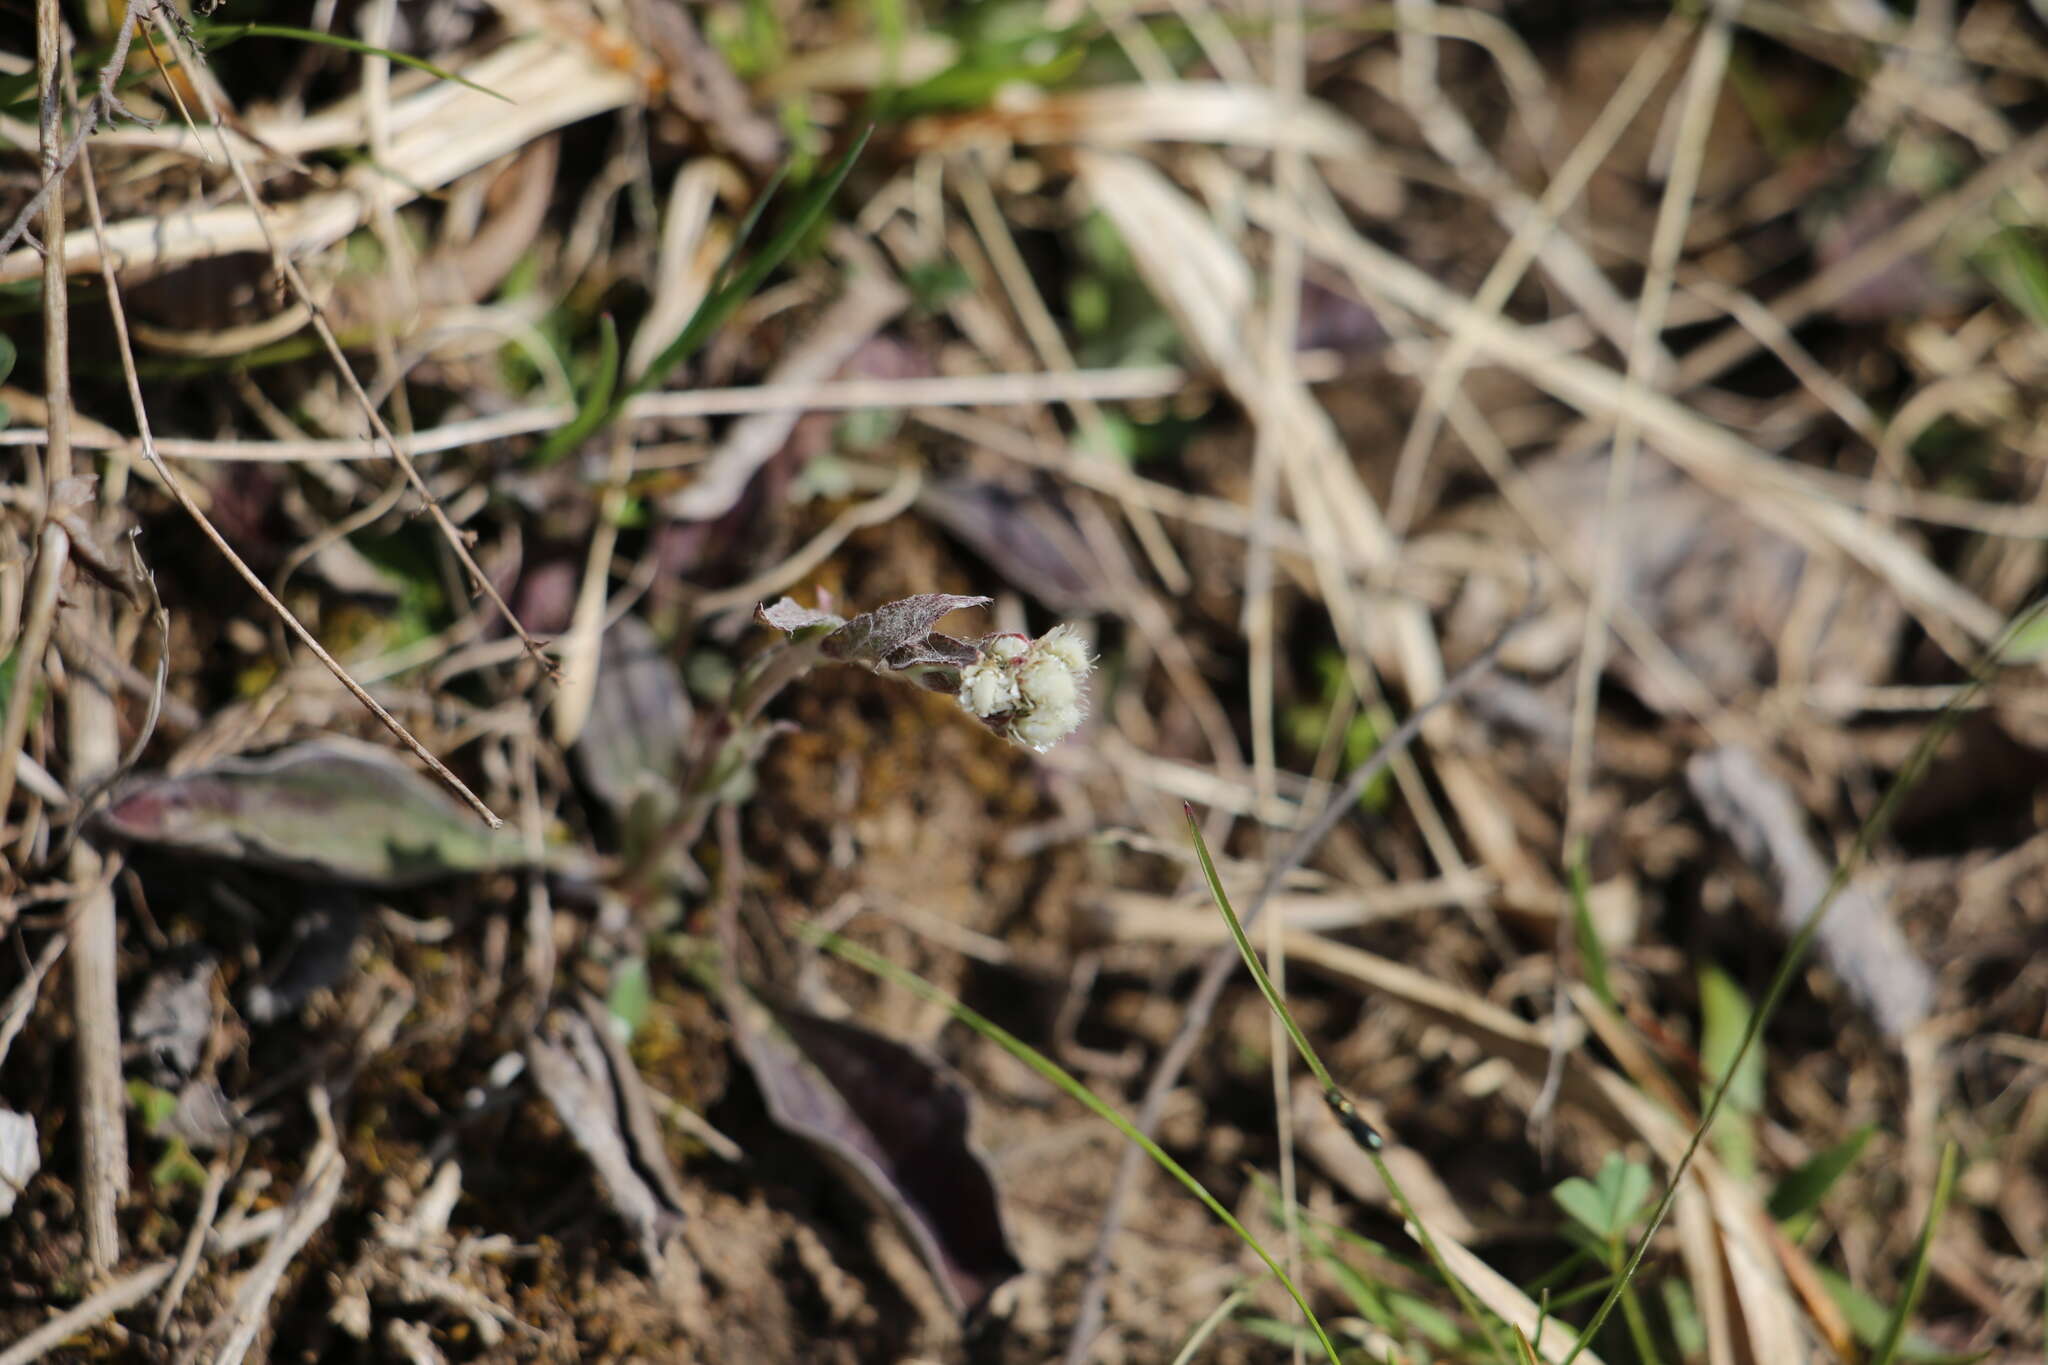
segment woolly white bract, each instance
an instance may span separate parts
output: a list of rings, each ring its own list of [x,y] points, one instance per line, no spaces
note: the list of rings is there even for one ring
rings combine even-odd
[[[1081,683],[1093,666],[1083,642],[1071,626],[1060,625],[1034,641],[1018,635],[993,635],[978,643],[976,660],[961,670],[960,705],[1014,741],[1041,753],[1078,728],[1084,714]]]

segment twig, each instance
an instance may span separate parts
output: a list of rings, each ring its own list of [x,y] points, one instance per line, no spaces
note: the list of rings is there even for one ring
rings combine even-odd
[[[1527,617],[1513,620],[1485,650],[1451,677],[1439,692],[1410,714],[1371,756],[1353,770],[1341,790],[1333,794],[1272,867],[1240,919],[1249,930],[1288,875],[1301,866],[1356,803],[1369,784],[1415,740],[1430,717],[1490,671],[1500,651]],[[1230,976],[1242,961],[1233,941],[1213,952],[1186,1006],[1183,1023],[1163,1053],[1147,1085],[1134,1126],[1147,1136],[1157,1130],[1167,1099],[1197,1047]],[[1113,1250],[1122,1225],[1124,1207],[1146,1158],[1141,1147],[1125,1146],[1104,1207],[1101,1226],[1080,1297],[1080,1306],[1065,1358],[1067,1365],[1078,1365],[1100,1327]]]
[[[97,1324],[146,1300],[173,1274],[176,1263],[167,1257],[133,1273],[42,1324],[0,1353],[0,1365],[29,1365]],[[208,1250],[217,1255],[230,1255],[272,1235],[279,1223],[270,1213],[245,1220],[209,1241]]]
[[[335,1138],[324,1089],[316,1087],[307,1096],[321,1132],[307,1163],[284,1223],[255,1266],[243,1277],[227,1315],[194,1348],[195,1352],[214,1339],[220,1343],[207,1357],[211,1365],[239,1365],[264,1323],[270,1303],[291,1261],[329,1218],[347,1170]]]
[[[69,538],[60,526],[52,522],[43,527],[23,630],[14,643],[14,658],[18,659],[16,676],[8,700],[4,721],[0,721],[0,816],[4,816],[15,786],[18,760],[26,734],[29,715],[42,673],[42,662],[51,637],[63,570],[69,556]]]
[[[402,724],[350,676],[348,672],[272,592],[212,524],[156,448],[130,343],[124,304],[110,255],[102,250],[101,263],[109,310],[143,455],[168,490],[239,575],[358,702],[371,712],[444,783],[468,804],[494,830],[504,822]],[[89,167],[84,179],[85,202],[96,234],[104,233],[104,222]],[[0,764],[8,760],[0,753]]]
[[[219,1209],[220,1200],[228,1178],[228,1162],[218,1159],[209,1167],[198,1210],[194,1214],[191,1228],[157,1308],[154,1325],[159,1337],[165,1333],[197,1268]]]
[[[56,192],[64,177],[105,114],[125,111],[113,92],[123,70],[137,19],[148,0],[129,0],[109,60],[99,73],[99,88],[80,113],[74,137],[59,150],[55,138],[59,124],[53,72],[58,50],[52,46],[47,67],[44,60],[44,36],[47,31],[55,45],[61,32],[61,20],[55,17],[55,5],[48,6],[53,16],[45,23],[46,0],[38,0],[38,65],[42,88],[41,129],[41,184],[0,238],[0,257],[22,238],[36,213],[45,209],[45,263],[46,289],[50,260],[57,261],[61,281],[63,218],[61,193]]]
[[[1603,540],[1586,611],[1576,668],[1571,746],[1568,758],[1563,859],[1570,866],[1582,858],[1587,832],[1598,684],[1605,667],[1623,556],[1623,510],[1631,486],[1643,430],[1639,397],[1668,372],[1661,337],[1724,76],[1732,48],[1733,7],[1723,0],[1707,21],[1688,73],[1678,131],[1678,148],[1653,228],[1650,255],[1628,359],[1624,400],[1617,412],[1602,517]],[[1550,1148],[1552,1111],[1562,1082],[1564,1052],[1560,1027],[1553,1030],[1553,1048],[1545,1080],[1530,1116],[1546,1155]],[[1572,917],[1560,915],[1556,925],[1554,1008],[1560,1024],[1569,1007],[1563,965],[1571,961]]]
[[[25,976],[9,994],[4,1006],[0,1008],[0,1063],[4,1063],[12,1044],[32,1012],[42,982],[68,945],[68,936],[60,932],[51,936],[29,968]]]

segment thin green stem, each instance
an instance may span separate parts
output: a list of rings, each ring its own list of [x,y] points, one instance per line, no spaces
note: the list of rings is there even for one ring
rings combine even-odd
[[[1952,1192],[1958,1161],[1958,1146],[1952,1141],[1944,1146],[1934,1192],[1918,1242],[1913,1265],[1905,1290],[1896,1308],[1884,1339],[1872,1358],[1872,1365],[1891,1365],[1903,1348],[1911,1313],[1924,1289],[1929,1272],[1933,1242]]]
[[[1226,894],[1191,806],[1184,803],[1184,812],[1209,889],[1228,926],[1249,971],[1273,1011],[1281,1021],[1308,1068],[1322,1086],[1325,1101],[1366,1152],[1404,1219],[1412,1226],[1429,1259],[1488,1342],[1495,1357],[1509,1360],[1489,1318],[1461,1279],[1450,1268],[1423,1221],[1419,1218],[1381,1154],[1383,1140],[1338,1086],[1300,1028],[1262,966]]]

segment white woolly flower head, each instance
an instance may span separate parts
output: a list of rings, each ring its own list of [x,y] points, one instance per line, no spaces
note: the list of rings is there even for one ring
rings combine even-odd
[[[1093,665],[1076,630],[1062,624],[1036,640],[1012,634],[990,636],[979,643],[976,661],[962,668],[959,700],[962,707],[1014,741],[1042,753],[1078,727],[1084,714],[1081,684]]]

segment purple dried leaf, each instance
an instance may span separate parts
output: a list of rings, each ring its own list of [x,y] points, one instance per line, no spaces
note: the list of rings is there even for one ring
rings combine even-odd
[[[967,1315],[1022,1268],[1009,1243],[994,1179],[968,1139],[970,1094],[949,1068],[902,1044],[843,1020],[830,1020],[791,1006],[769,1006],[734,992],[730,1001],[736,1039],[776,1124],[815,1145],[904,1230],[955,1311]]]
[[[824,639],[821,652],[827,657],[877,668],[898,668],[920,663],[948,662],[935,654],[925,659],[917,651],[931,649],[932,630],[940,619],[954,610],[987,605],[991,598],[933,593],[908,597],[856,616]],[[898,655],[908,660],[903,665],[891,662]]]
[[[307,875],[383,887],[411,886],[442,877],[524,863],[524,845],[515,830],[488,831],[432,781],[387,751],[353,741],[330,737],[293,745],[260,758],[231,758],[187,774],[142,780],[126,788],[99,817],[100,828],[121,838]]]
[[[990,482],[960,478],[927,487],[919,498],[919,508],[971,548],[1011,582],[1062,613],[1098,610],[1105,601],[1102,585],[1107,578],[1056,496],[1021,492]]]

